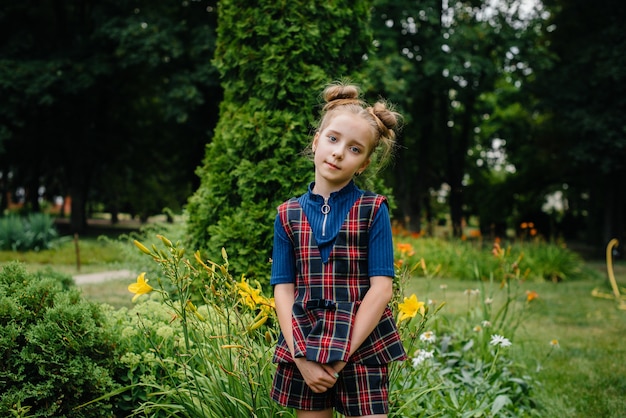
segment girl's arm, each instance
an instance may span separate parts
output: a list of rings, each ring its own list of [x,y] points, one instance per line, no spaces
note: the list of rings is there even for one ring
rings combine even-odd
[[[349,355],[354,354],[376,327],[379,323],[384,312],[393,295],[393,278],[385,276],[375,276],[370,278],[371,285],[360,305],[355,317],[352,332]],[[338,362],[333,365],[333,369],[338,372],[345,367],[345,362]]]
[[[323,367],[318,363],[309,361],[302,357],[296,358],[293,356],[294,348],[292,322],[292,309],[294,301],[294,284],[291,283],[287,284],[278,284],[274,286],[274,296],[277,315],[280,328],[286,343],[291,353],[295,363],[308,386],[316,393],[323,393],[336,384],[336,379],[333,375],[334,371]]]
[[[280,329],[287,345],[293,357],[294,349],[292,323],[292,309],[294,302],[294,294],[295,288],[293,283],[287,283],[283,284],[278,284],[274,286],[274,292],[275,306]]]

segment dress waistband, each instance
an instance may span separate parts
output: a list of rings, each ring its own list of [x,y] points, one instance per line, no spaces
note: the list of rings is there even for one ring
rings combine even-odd
[[[321,309],[332,310],[336,309],[336,304],[334,301],[325,299],[311,299],[306,302],[306,309]]]

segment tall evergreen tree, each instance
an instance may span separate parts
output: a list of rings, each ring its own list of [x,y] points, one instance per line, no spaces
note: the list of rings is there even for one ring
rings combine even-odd
[[[341,78],[351,78],[364,62],[364,58],[370,47],[369,13],[370,1],[360,0],[355,1],[341,0],[322,2],[307,0],[284,1],[260,0],[252,2],[241,0],[224,0],[219,3],[217,47],[215,63],[221,75],[224,94],[214,138],[207,147],[203,166],[197,170],[202,183],[189,202],[187,209],[189,234],[196,247],[207,249],[209,257],[219,257],[221,248],[226,248],[234,268],[239,272],[257,276],[261,282],[267,282],[272,244],[272,230],[276,207],[284,199],[305,192],[307,183],[312,179],[312,164],[301,154],[312,137],[312,124],[318,115],[321,92],[325,84]]]

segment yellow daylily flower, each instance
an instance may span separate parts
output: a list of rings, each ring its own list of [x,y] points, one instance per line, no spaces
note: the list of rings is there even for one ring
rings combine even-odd
[[[142,272],[137,278],[137,282],[133,283],[128,286],[128,290],[136,295],[132,298],[132,302],[135,302],[139,296],[149,293],[154,290],[151,286],[147,284],[148,280],[145,278],[146,272]]]
[[[189,312],[193,313],[200,321],[204,321],[206,320],[203,315],[200,314],[198,310],[195,306],[191,301],[192,300],[188,300],[186,306],[186,310]]]
[[[423,312],[425,303],[418,300],[415,294],[413,294],[409,297],[404,297],[404,302],[398,305],[400,313],[399,315],[398,322],[415,317],[418,312]]]
[[[257,305],[262,304],[267,300],[261,293],[261,288],[253,288],[247,281],[243,275],[241,282],[237,282],[238,292],[239,294],[246,305],[253,309],[257,307]]]
[[[144,245],[140,242],[137,240],[132,241],[134,242],[135,246],[137,246],[140,250],[146,254],[151,255],[152,255],[151,251]]]

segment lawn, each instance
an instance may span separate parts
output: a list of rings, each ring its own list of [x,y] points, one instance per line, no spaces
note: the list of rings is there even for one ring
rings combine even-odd
[[[541,385],[538,389],[538,397],[546,410],[545,417],[626,417],[626,310],[617,309],[617,304],[612,300],[593,297],[591,293],[595,287],[609,293],[608,281],[600,278],[590,278],[567,282],[524,283],[521,288],[537,292],[538,298],[532,301],[528,316],[514,335],[512,348],[515,354],[536,376]],[[411,280],[407,290],[424,296],[420,298],[447,302],[441,314],[450,317],[464,316],[468,311],[468,297],[465,290],[480,288],[480,283],[454,280],[420,278]],[[626,265],[622,262],[616,265],[615,272],[621,287],[626,284]],[[604,263],[594,262],[588,264],[599,271],[606,271]],[[555,348],[549,343],[557,339],[559,348]],[[440,284],[445,284],[445,290],[440,288]]]
[[[617,309],[616,304],[610,300],[592,297],[591,292],[595,287],[608,288],[604,282],[596,278],[563,283],[529,283],[523,285],[540,296],[534,300],[530,315],[522,324],[513,339],[515,355],[526,364],[530,372],[535,373],[541,386],[536,392],[546,412],[545,416],[618,418],[626,415],[626,311]],[[406,291],[418,294],[421,300],[447,301],[441,315],[449,317],[465,315],[468,309],[467,289],[480,287],[478,282],[438,279],[414,278],[410,282]],[[128,282],[117,280],[104,283],[84,285],[83,290],[86,297],[100,302],[105,302],[118,307],[131,305],[130,300],[132,296],[126,289]],[[626,265],[618,265],[617,274],[626,280]],[[557,340],[560,348],[551,348],[551,340]],[[594,268],[603,269],[602,263],[595,263]],[[445,291],[440,288],[441,283],[447,285]]]
[[[617,309],[615,301],[592,296],[592,290],[597,287],[609,293],[604,262],[586,262],[601,274],[558,283],[548,282],[529,282],[521,284],[521,291],[536,291],[538,295],[528,310],[529,315],[523,320],[515,335],[511,336],[513,355],[535,376],[538,383],[535,393],[545,412],[542,416],[585,417],[626,417],[626,311]],[[81,271],[77,269],[73,243],[68,241],[62,248],[36,254],[0,252],[0,264],[15,259],[23,261],[29,270],[48,266],[71,275],[122,268],[124,257],[119,252],[119,247],[100,240],[80,241]],[[419,277],[410,279],[406,286],[406,293],[416,293],[420,300],[446,301],[446,305],[440,313],[442,319],[453,320],[467,315],[472,303],[468,298],[467,289],[479,289],[487,295],[490,289],[477,281]],[[126,289],[130,281],[118,279],[102,283],[81,285],[84,296],[94,301],[106,303],[118,308],[131,306],[132,294]],[[614,271],[621,286],[626,286],[626,263],[619,260]],[[550,341],[558,340],[558,349],[551,346]]]

